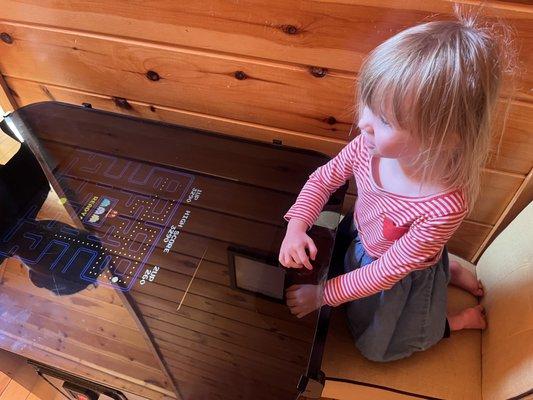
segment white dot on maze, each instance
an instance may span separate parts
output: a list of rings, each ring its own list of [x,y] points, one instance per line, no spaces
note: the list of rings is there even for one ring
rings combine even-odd
[[[119,278],[118,280],[118,277],[114,276],[116,277],[114,277],[110,280],[114,283],[118,282]]]

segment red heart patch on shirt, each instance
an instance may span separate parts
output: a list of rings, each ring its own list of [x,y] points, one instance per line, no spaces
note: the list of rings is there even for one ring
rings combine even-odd
[[[385,239],[392,241],[398,240],[400,238],[409,230],[409,227],[403,226],[396,226],[393,220],[386,216],[385,215],[384,219],[382,232]]]

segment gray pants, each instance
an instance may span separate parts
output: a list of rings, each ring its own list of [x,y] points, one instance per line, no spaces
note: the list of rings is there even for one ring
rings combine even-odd
[[[426,350],[442,339],[445,333],[446,325],[447,289],[450,278],[446,247],[438,263],[425,269],[412,272],[394,285],[391,289],[347,303],[346,308],[348,324],[355,341],[356,346],[367,359],[384,362],[408,357],[414,352]],[[346,273],[361,267],[375,260],[365,252],[355,227],[351,224],[351,235],[353,239],[344,257],[344,272]]]

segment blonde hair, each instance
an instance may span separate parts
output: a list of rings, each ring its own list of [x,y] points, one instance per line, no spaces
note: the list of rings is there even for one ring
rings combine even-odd
[[[494,113],[505,73],[512,72],[515,54],[512,49],[510,28],[504,24],[478,23],[479,15],[462,16],[460,8],[455,8],[456,19],[424,23],[402,31],[375,48],[364,62],[358,77],[357,93],[359,114],[366,105],[376,114],[386,118],[394,127],[406,130],[420,142],[420,153],[412,165],[422,177],[422,183],[436,178],[448,187],[463,188],[470,211],[479,193],[481,171],[488,157]]]

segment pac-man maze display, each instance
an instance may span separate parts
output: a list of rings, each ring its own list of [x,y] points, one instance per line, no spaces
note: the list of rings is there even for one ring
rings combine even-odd
[[[18,223],[2,238],[3,244],[0,254],[11,255],[16,253],[29,266],[46,261],[52,272],[58,264],[63,267],[57,273],[69,274],[69,268],[78,268],[81,280],[112,286],[124,291],[130,290],[148,264],[151,268],[150,258],[156,246],[164,237],[194,179],[191,175],[166,168],[89,151],[76,150],[66,165],[60,167],[55,174],[69,202],[90,234],[81,235],[79,230],[65,226],[53,230],[53,226],[48,226],[44,235],[35,218],[38,211],[33,205]]]

